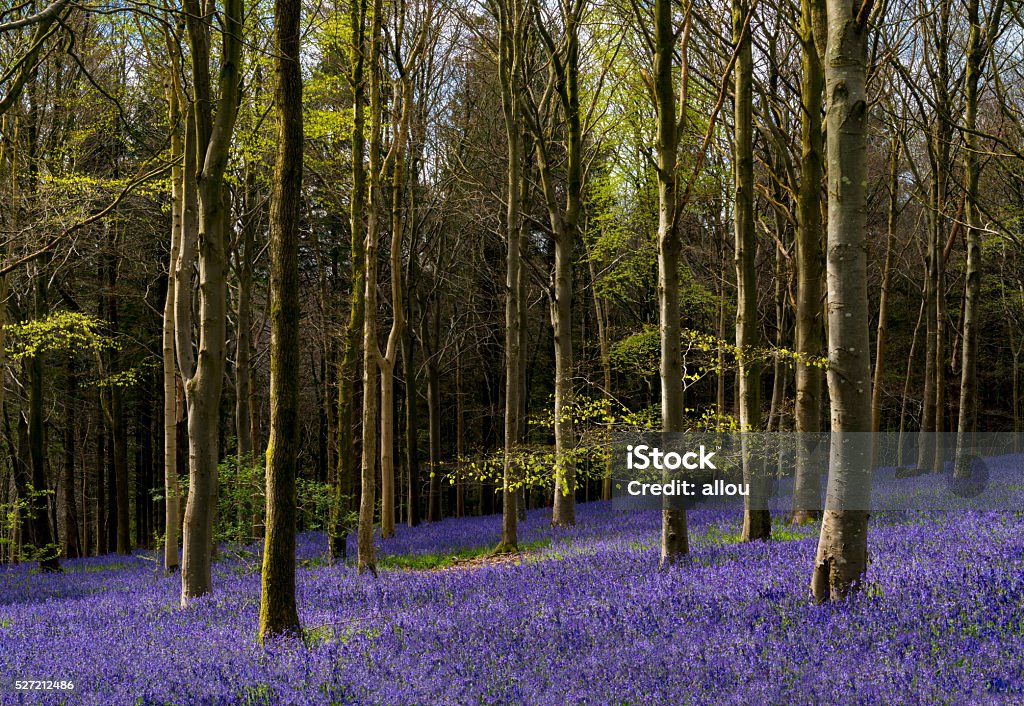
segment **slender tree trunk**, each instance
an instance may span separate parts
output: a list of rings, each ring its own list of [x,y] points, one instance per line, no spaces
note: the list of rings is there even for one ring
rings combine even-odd
[[[610,347],[608,336],[608,322],[607,300],[600,296],[597,286],[595,266],[593,255],[588,252],[587,261],[592,284],[591,288],[598,333],[599,354],[602,371],[602,381],[603,385],[602,394],[610,414],[613,401],[611,390],[611,370]],[[611,500],[612,494],[612,462],[611,447],[614,422],[609,422],[605,435],[605,442],[607,449],[604,472],[602,479],[602,500]]]
[[[95,502],[96,541],[95,548],[95,556],[100,556],[107,553],[107,543],[106,490],[105,475],[107,450],[106,445],[107,435],[104,416],[100,408],[102,404],[98,404],[95,425],[97,432],[97,441],[95,463],[96,489]],[[102,397],[101,393],[96,397]]]
[[[381,361],[381,525],[381,539],[393,537],[395,520],[394,513],[394,365],[384,357]]]
[[[381,487],[381,535],[384,539],[395,534],[394,406],[394,369],[398,354],[398,347],[405,328],[402,275],[403,271],[401,259],[404,225],[403,213],[405,164],[404,158],[405,142],[408,135],[412,111],[413,89],[406,65],[400,84],[400,105],[395,107],[397,114],[393,142],[389,150],[389,158],[392,162],[391,175],[392,206],[391,211],[390,272],[392,303],[392,326],[388,336],[385,350],[379,361],[381,372]]]
[[[350,204],[351,271],[352,279],[349,316],[344,332],[342,354],[338,375],[338,468],[336,474],[329,532],[329,554],[332,560],[345,560],[347,539],[350,529],[347,519],[354,502],[357,463],[356,384],[358,379],[365,311],[365,272],[366,268],[364,207],[366,186],[365,147],[365,105],[366,97],[364,48],[366,29],[367,0],[356,0],[349,4],[351,63],[349,82],[353,92],[352,181]]]
[[[64,528],[64,546],[63,557],[68,558],[77,558],[83,555],[81,542],[78,529],[78,521],[75,488],[75,470],[78,379],[74,360],[69,358],[66,365],[67,373],[67,409],[64,421],[64,461],[61,485],[63,510],[62,521]]]
[[[579,26],[582,0],[572,0],[561,5],[565,34],[557,47],[544,28],[539,29],[550,57],[551,78],[561,106],[566,128],[565,185],[564,206],[559,205],[548,154],[549,146],[545,135],[535,135],[541,183],[554,237],[554,268],[551,291],[551,318],[554,338],[555,382],[554,386],[555,486],[552,519],[553,526],[567,526],[575,523],[575,408],[573,385],[574,356],[572,334],[573,263],[575,245],[578,240],[584,172],[583,157],[583,130],[579,97]]]
[[[522,163],[521,63],[523,59],[522,51],[521,20],[524,11],[519,0],[493,0],[491,8],[498,22],[498,71],[501,88],[502,109],[507,146],[506,262],[505,303],[505,373],[504,457],[502,489],[502,524],[501,541],[495,551],[516,551],[518,523],[515,450],[519,442],[522,398],[522,360],[520,304],[522,276],[520,214]]]
[[[405,377],[406,411],[406,456],[409,481],[407,523],[410,528],[420,523],[420,480],[418,450],[417,382],[416,377],[414,339],[410,332],[410,326],[405,326],[402,335],[403,346],[402,353]],[[410,295],[407,299],[407,321],[413,322],[412,304],[414,297]],[[408,281],[411,286],[414,257],[410,257]]]
[[[152,495],[154,470],[153,423],[153,389],[151,376],[148,374],[143,377],[139,412],[135,425],[136,452],[135,509],[136,523],[135,546],[148,549],[152,548],[153,530],[153,504]]]
[[[978,141],[976,134],[980,84],[991,39],[982,27],[979,9],[979,0],[968,0],[968,20],[970,24],[965,75],[964,157],[965,161],[965,205],[967,211],[965,293],[964,305],[960,402],[954,475],[957,479],[970,477],[971,436],[975,429],[978,404],[977,366],[978,332],[982,270],[981,232],[982,224],[977,204],[980,172]],[[997,0],[991,11],[988,27],[997,27],[1002,8],[1002,0]]]
[[[427,358],[427,388],[430,473],[428,496],[428,521],[435,522],[442,519],[441,493],[441,419],[440,396],[440,378],[437,358],[438,354],[436,337],[439,324],[438,316],[439,312],[438,302],[435,298],[429,304],[431,310],[429,314],[431,321],[428,325],[427,340],[432,340]]]
[[[374,0],[371,24],[369,65],[370,69],[369,86],[370,104],[369,185],[365,250],[365,315],[363,325],[363,390],[361,484],[357,544],[359,573],[367,570],[376,575],[375,552],[373,538],[373,524],[375,508],[378,429],[378,373],[380,353],[377,338],[377,300],[379,220],[381,204],[381,160],[382,118],[380,76],[381,38],[383,6],[382,0]]]
[[[831,404],[832,443],[830,451],[828,501],[824,513],[811,583],[815,601],[840,600],[857,587],[867,567],[868,502],[870,497],[870,444],[871,414],[871,392],[865,235],[866,231],[867,174],[866,159],[868,114],[866,87],[868,21],[872,3],[828,0],[828,37],[825,67],[829,130],[827,138],[828,181],[828,241],[827,254],[829,385]]]
[[[726,378],[727,374],[725,358],[726,354],[725,338],[726,334],[726,303],[725,280],[727,269],[725,253],[723,242],[720,262],[722,275],[718,295],[718,310],[716,334],[718,341],[716,387],[716,409],[717,425],[721,430],[724,426],[724,417],[726,413]]]
[[[669,0],[654,0],[655,41],[654,68],[655,99],[657,114],[658,236],[658,294],[661,356],[660,370],[662,417],[662,431],[670,433],[682,432],[684,428],[684,411],[680,320],[679,261],[682,245],[676,222],[677,183],[676,178],[680,126],[676,116],[676,93],[673,87],[673,69],[676,33],[673,18],[673,3]],[[662,511],[661,554],[660,565],[664,569],[678,562],[689,551],[685,509],[670,507],[666,501]],[[687,44],[691,20],[687,14],[682,36],[681,49],[683,64],[681,111],[680,121],[686,118]]]
[[[782,431],[785,400],[787,366],[783,361],[780,355],[777,351],[773,357],[772,391],[767,431]],[[776,333],[775,346],[778,352],[786,347],[786,336],[785,261],[783,249],[777,245],[775,249],[776,254],[774,275],[775,283],[775,311]],[[781,215],[777,214],[776,223],[780,240],[785,228],[785,222]]]
[[[5,208],[9,209],[9,214],[12,221],[17,217],[16,201],[17,193],[16,167],[14,161],[12,127],[14,121],[4,114],[0,119],[0,194],[7,194]],[[4,415],[6,370],[5,327],[7,323],[7,304],[9,293],[8,274],[0,275],[0,415]],[[11,244],[8,240],[0,251],[3,255],[5,262],[9,260]],[[0,211],[0,217],[7,221],[7,215]]]
[[[235,376],[236,380],[235,425],[239,465],[251,460],[254,451],[252,429],[251,409],[252,387],[251,356],[251,341],[250,330],[252,277],[254,240],[250,224],[245,224],[238,285],[238,296],[236,318],[236,355]]]
[[[461,351],[457,351],[456,360],[456,454],[457,474],[456,517],[464,517],[466,513],[465,504],[465,495],[466,487],[461,472],[461,467],[465,453],[465,424],[464,401],[462,382],[462,366]]]
[[[758,359],[759,337],[757,311],[756,242],[753,213],[753,120],[752,111],[753,65],[750,27],[746,21],[749,13],[749,0],[732,0],[732,37],[736,45],[734,174],[735,184],[735,258],[737,277],[736,347],[739,352],[739,423],[746,444],[746,433],[759,432],[761,425],[760,389],[761,385],[761,365]],[[750,489],[744,500],[743,542],[770,538],[771,524],[763,473],[757,473],[745,449],[743,455],[744,481]]]
[[[46,473],[46,451],[43,389],[44,369],[42,353],[38,353],[28,358],[29,402],[28,446],[31,469],[31,482],[34,490],[39,494],[47,490]],[[32,513],[33,539],[39,559],[38,563],[40,571],[60,571],[59,548],[56,544],[50,527],[47,495],[41,495],[32,499],[33,509]],[[34,310],[37,320],[45,317],[48,312],[47,293],[47,274],[38,267],[34,277]]]
[[[270,210],[271,301],[270,398],[271,422],[266,461],[266,537],[263,561],[259,637],[261,642],[269,635],[300,632],[296,605],[295,558],[296,528],[296,477],[300,444],[299,411],[300,324],[302,315],[299,294],[299,225],[302,199],[303,137],[302,79],[300,61],[300,39],[301,0],[276,0],[274,13],[275,105],[277,128],[277,149]]]
[[[528,315],[526,257],[528,253],[530,229],[531,225],[525,217],[519,219],[519,231],[518,240],[520,251],[520,266],[519,270],[517,304],[519,347],[520,352],[518,373],[519,385],[519,409],[517,437],[517,443],[524,446],[528,443],[529,427],[528,421],[529,405],[528,364],[527,360],[528,342]],[[524,129],[521,140],[523,160],[523,165],[520,180],[519,213],[524,215],[532,210],[531,196],[533,192],[533,185],[536,181],[533,172],[531,157],[534,153],[536,141],[530,131]],[[516,493],[516,510],[518,521],[527,520],[527,489],[525,483],[520,485]]]
[[[122,388],[118,383],[108,383],[106,412],[112,435],[113,464],[116,486],[116,499],[115,504],[117,521],[116,538],[116,547],[119,554],[131,553],[129,492],[128,443]],[[116,289],[118,274],[118,259],[116,253],[116,234],[112,226],[107,228],[107,250],[105,257],[106,314],[113,336],[119,333],[119,310]],[[106,375],[110,376],[119,372],[119,357],[116,351],[111,351],[106,362]]]
[[[571,328],[572,268],[574,234],[567,229],[556,237],[555,253],[554,298],[552,305],[552,319],[555,343],[555,391],[554,395],[555,435],[555,488],[552,519],[553,526],[566,526],[575,524],[575,442],[573,388],[573,349]]]
[[[791,522],[795,524],[817,519],[821,514],[821,469],[812,464],[812,450],[816,434],[821,431],[821,369],[810,360],[821,355],[823,316],[821,282],[823,273],[821,190],[823,171],[822,94],[824,87],[823,57],[826,41],[826,0],[801,0],[800,35],[803,80],[801,88],[801,178],[797,200],[797,230],[795,248],[797,283],[795,346],[798,359],[795,368],[795,427],[798,437]]]
[[[872,414],[872,431],[876,435],[873,439],[871,468],[877,467],[879,454],[878,435],[881,427],[882,393],[888,338],[888,303],[895,247],[895,230],[898,213],[899,181],[899,141],[894,138],[890,142],[889,189],[886,248],[880,288],[879,310],[876,334],[875,356],[871,402]]]
[[[165,524],[164,551],[164,568],[167,573],[177,572],[179,565],[177,521],[180,510],[180,497],[178,493],[177,458],[177,388],[175,358],[175,288],[178,279],[175,272],[181,247],[181,236],[184,202],[183,191],[184,147],[179,123],[183,122],[175,75],[166,91],[169,107],[169,123],[171,127],[172,194],[171,205],[171,240],[167,288],[163,315],[162,336],[163,374],[162,381],[164,401],[163,412]]]

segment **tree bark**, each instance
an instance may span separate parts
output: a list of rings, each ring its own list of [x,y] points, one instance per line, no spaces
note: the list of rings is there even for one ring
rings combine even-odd
[[[960,403],[957,429],[954,479],[970,478],[971,437],[975,429],[978,404],[977,364],[978,334],[982,270],[981,232],[982,224],[977,204],[980,172],[978,137],[976,133],[980,84],[991,39],[990,32],[998,25],[1003,3],[999,0],[992,7],[986,30],[982,27],[978,0],[968,0],[969,33],[965,74],[964,158],[965,162],[965,203],[967,214],[966,244],[965,299],[964,303]]]
[[[417,412],[418,405],[414,340],[410,332],[410,325],[403,329],[402,339],[403,343],[402,353],[405,377],[406,413],[406,463],[408,471],[408,502],[407,523],[410,528],[420,524],[420,485]],[[413,321],[412,308],[413,296],[408,296],[407,301],[407,321]],[[412,270],[414,257],[410,257],[410,274]],[[411,277],[407,280],[411,283]]]
[[[502,523],[501,540],[495,551],[516,551],[518,547],[518,524],[515,450],[520,440],[520,423],[522,399],[522,375],[524,352],[522,348],[520,306],[522,274],[520,211],[522,168],[522,145],[521,64],[523,60],[522,25],[523,8],[520,0],[490,0],[489,7],[498,24],[498,71],[507,148],[506,201],[505,227],[506,239],[505,324],[505,390],[504,455],[502,489]]]
[[[821,514],[821,470],[811,463],[814,435],[821,431],[821,370],[808,359],[821,356],[823,315],[821,282],[823,273],[821,187],[823,172],[822,96],[824,85],[824,71],[822,63],[826,41],[826,0],[801,0],[800,36],[803,77],[801,88],[801,177],[797,199],[797,230],[795,246],[797,289],[795,332],[796,363],[795,370],[795,427],[798,437],[791,522],[797,524],[818,519]]]
[[[877,435],[881,428],[882,398],[882,383],[886,367],[885,362],[888,339],[888,311],[889,295],[895,247],[895,230],[898,213],[899,183],[899,141],[895,138],[890,141],[890,162],[889,166],[887,232],[885,256],[880,287],[879,308],[876,336],[874,367],[871,403],[872,413],[872,432]],[[877,467],[878,455],[878,436],[873,440],[872,461],[872,468]]]
[[[63,557],[68,558],[77,558],[83,555],[81,542],[78,529],[78,522],[75,487],[75,470],[78,379],[74,360],[69,358],[66,365],[67,375],[67,409],[64,421],[64,459],[61,483],[63,512],[61,522],[64,528],[64,545]]]
[[[682,245],[676,222],[677,192],[676,172],[680,127],[676,114],[677,98],[673,85],[673,69],[676,33],[673,18],[673,3],[669,0],[654,0],[654,78],[657,121],[658,227],[658,292],[661,361],[659,373],[661,385],[662,431],[672,433],[684,431],[684,411],[680,320],[679,261]],[[662,511],[661,554],[660,563],[662,570],[680,561],[689,551],[685,509],[670,507],[666,501]],[[683,62],[680,122],[686,118],[687,44],[691,20],[688,13],[684,26],[681,53]]]
[[[270,432],[266,457],[266,537],[263,561],[259,636],[261,643],[268,635],[299,634],[300,627],[296,604],[295,555],[296,533],[296,477],[300,447],[299,408],[300,324],[302,315],[299,294],[299,225],[302,201],[303,135],[302,79],[300,61],[301,36],[300,32],[301,0],[276,0],[274,11],[275,99],[277,147],[269,223],[271,267]]]
[[[405,166],[404,153],[412,115],[413,87],[409,75],[410,67],[407,61],[400,71],[401,77],[396,95],[400,96],[400,105],[394,107],[396,114],[393,141],[389,149],[387,161],[391,163],[391,182],[392,195],[390,249],[389,253],[392,307],[392,324],[383,355],[379,356],[381,375],[380,427],[381,435],[381,535],[383,539],[395,534],[394,406],[394,369],[405,324],[401,259],[404,225],[403,211]]]
[[[583,160],[583,134],[579,90],[579,28],[585,4],[582,0],[571,0],[560,5],[563,34],[557,41],[549,35],[540,13],[535,13],[537,30],[548,55],[549,79],[558,98],[565,125],[565,158],[564,205],[560,204],[555,185],[550,152],[553,135],[546,134],[536,107],[533,128],[541,185],[554,239],[554,268],[550,293],[555,365],[554,402],[554,432],[555,440],[553,526],[567,526],[575,523],[575,441],[573,375],[574,360],[572,332],[573,262],[575,245],[579,238],[579,220],[581,212],[584,171]]]
[[[348,78],[353,94],[352,183],[350,196],[351,284],[350,310],[343,337],[342,352],[338,375],[338,462],[328,537],[331,560],[343,560],[347,553],[346,543],[350,528],[346,519],[353,506],[356,481],[356,383],[358,379],[365,311],[365,236],[364,209],[366,184],[365,149],[365,102],[366,98],[364,45],[365,41],[367,0],[355,0],[349,4],[351,67]]]
[[[383,6],[382,0],[374,0],[370,31],[369,80],[370,107],[369,186],[365,248],[365,286],[364,290],[365,314],[363,325],[363,392],[361,482],[357,545],[358,572],[369,571],[376,575],[376,565],[373,532],[375,507],[378,430],[378,373],[380,354],[377,338],[377,300],[379,219],[381,204],[381,162],[382,118],[380,76],[381,39]]]
[[[732,37],[736,47],[734,119],[735,128],[734,145],[735,213],[734,217],[737,290],[736,344],[739,362],[739,422],[745,446],[748,433],[761,431],[761,364],[758,359],[759,336],[757,312],[756,241],[753,213],[753,116],[752,112],[753,66],[748,0],[732,0]],[[743,542],[770,538],[771,524],[763,473],[757,471],[745,448],[743,458],[743,474],[750,491],[744,498]]]
[[[223,45],[220,58],[219,95],[215,119],[212,104],[209,23],[196,0],[186,0],[185,5],[192,55],[194,103],[193,107],[195,142],[194,155],[186,154],[186,170],[195,167],[198,211],[199,305],[200,318],[198,356],[194,365],[179,365],[185,381],[185,395],[188,408],[189,491],[184,518],[181,605],[186,608],[192,599],[212,591],[212,565],[213,526],[217,494],[217,466],[219,458],[218,423],[226,355],[227,265],[226,255],[228,220],[224,176],[239,103],[243,31],[243,0],[224,0]],[[186,211],[190,205],[190,177],[185,175]],[[191,341],[187,342],[185,357],[191,358]],[[182,256],[186,254],[184,241],[189,238],[183,235]],[[191,261],[182,264],[191,269]],[[179,346],[179,359],[184,350]]]
[[[828,213],[827,277],[828,297],[828,381],[831,404],[832,442],[830,452],[828,492],[811,583],[815,601],[840,600],[858,587],[867,566],[868,501],[870,496],[870,445],[867,432],[871,429],[871,393],[865,236],[866,230],[867,175],[866,160],[868,114],[866,87],[868,23],[871,3],[852,3],[848,0],[827,0],[828,22],[827,60],[825,64],[827,107]]]
[[[38,353],[28,358],[29,402],[28,445],[31,470],[31,484],[37,494],[48,490],[46,479],[46,451],[43,388],[44,367],[42,354]],[[50,525],[48,508],[49,502],[47,495],[39,495],[31,499],[33,509],[31,515],[33,530],[33,542],[38,553],[38,563],[40,571],[60,571],[59,559],[60,551],[54,540]],[[47,292],[47,276],[40,268],[34,275],[34,310],[36,318],[42,318],[48,313]]]

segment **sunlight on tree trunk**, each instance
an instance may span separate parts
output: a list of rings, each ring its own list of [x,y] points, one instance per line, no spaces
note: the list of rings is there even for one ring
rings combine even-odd
[[[870,459],[871,393],[867,284],[866,227],[867,175],[866,157],[868,113],[866,88],[867,46],[870,2],[851,4],[850,0],[828,0],[828,37],[825,67],[827,104],[828,220],[827,256],[829,381],[832,429],[827,496],[810,588],[816,601],[838,601],[857,588],[867,567],[868,502],[870,498]]]
[[[268,635],[299,634],[300,628],[296,605],[296,480],[300,447],[300,410],[299,389],[301,309],[299,285],[299,225],[302,207],[303,141],[303,92],[300,59],[301,38],[300,34],[301,0],[276,0],[274,9],[275,105],[277,128],[277,152],[272,187],[269,228],[271,265],[270,278],[271,333],[270,370],[270,434],[266,456],[266,536],[262,570],[259,638],[262,643]]]

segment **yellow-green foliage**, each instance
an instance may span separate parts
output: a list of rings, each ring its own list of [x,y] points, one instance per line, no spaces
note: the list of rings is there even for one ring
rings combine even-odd
[[[17,361],[23,358],[53,352],[75,353],[86,352],[92,353],[121,348],[116,340],[102,332],[104,321],[83,312],[59,311],[52,311],[43,318],[15,324],[10,324],[4,327],[9,339],[6,350],[12,361]]]

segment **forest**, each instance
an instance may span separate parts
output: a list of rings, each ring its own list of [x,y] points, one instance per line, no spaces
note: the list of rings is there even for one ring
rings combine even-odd
[[[582,704],[1011,703],[1024,689],[1024,9],[1014,0],[10,0],[0,6],[0,704]],[[638,438],[683,443],[702,464],[736,444],[739,498],[624,505],[623,444]]]

